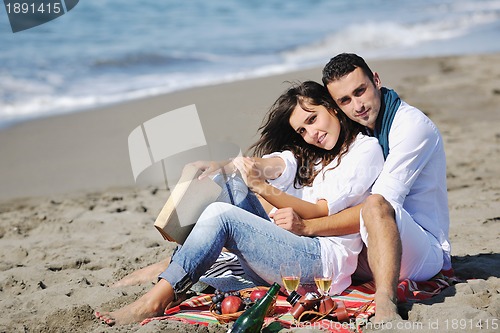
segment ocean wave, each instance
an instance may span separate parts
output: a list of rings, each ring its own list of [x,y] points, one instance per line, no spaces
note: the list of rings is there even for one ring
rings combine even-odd
[[[260,8],[234,2],[229,11],[220,11],[219,5],[199,1],[174,5],[151,1],[149,5],[140,7],[145,11],[139,15],[135,4],[124,4],[114,0],[105,3],[83,4],[65,20],[57,20],[40,28],[22,34],[0,36],[4,50],[0,54],[0,125],[14,121],[79,110],[195,87],[271,75],[313,66],[321,66],[332,56],[341,52],[357,52],[367,59],[433,55],[500,50],[500,46],[491,41],[496,40],[500,29],[500,0],[430,0],[423,3],[408,0],[389,3],[383,0],[373,2],[344,0],[336,2],[320,1],[313,6],[293,4],[291,9],[282,8],[282,2],[258,1]],[[81,29],[97,14],[110,19]],[[115,11],[118,5],[124,12]],[[55,32],[65,31],[64,36]],[[208,6],[209,12],[201,7]]]
[[[287,62],[304,63],[315,63],[320,60],[326,59],[341,52],[350,52],[361,53],[365,56],[375,55],[383,51],[385,56],[390,54],[389,50],[400,49],[417,46],[423,43],[450,39],[462,36],[474,29],[484,25],[500,21],[500,5],[492,3],[490,7],[498,10],[481,11],[477,12],[462,4],[459,8],[465,12],[443,17],[438,20],[430,20],[414,24],[400,23],[390,21],[382,22],[368,22],[361,24],[350,25],[327,36],[321,40],[286,51],[282,55]]]
[[[237,71],[223,74],[215,72],[202,75],[196,74],[177,73],[166,76],[159,74],[137,76],[130,80],[117,80],[112,76],[99,79],[93,78],[87,85],[81,84],[71,92],[61,94],[54,90],[49,88],[42,92],[37,84],[30,85],[32,90],[38,92],[27,97],[10,102],[6,99],[0,97],[0,129],[13,123],[51,115],[56,115],[108,105],[171,92],[191,88],[224,83],[282,73],[292,70],[294,66],[280,65],[268,65],[245,71]],[[22,82],[16,83],[21,86]]]
[[[177,53],[168,54],[154,53],[139,52],[137,53],[123,55],[113,58],[96,58],[90,66],[92,68],[102,69],[103,68],[124,68],[140,66],[171,66],[173,67],[186,64],[205,63],[219,61],[221,57],[213,54]]]

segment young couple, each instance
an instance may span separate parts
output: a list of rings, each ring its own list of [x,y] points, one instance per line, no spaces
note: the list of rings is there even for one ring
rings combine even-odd
[[[237,200],[240,207],[222,202],[212,203],[203,213],[184,245],[178,248],[156,285],[138,300],[114,312],[96,313],[96,317],[110,325],[137,322],[163,313],[164,309],[183,295],[217,259],[223,248],[235,254],[248,278],[258,286],[280,281],[279,264],[288,261],[298,261],[302,268],[301,282],[313,283],[312,267],[317,263],[334,267],[333,293],[339,293],[350,284],[353,272],[374,277],[376,285],[376,322],[397,319],[396,290],[399,279],[427,280],[443,269],[451,269],[450,247],[448,239],[449,222],[447,200],[445,158],[442,139],[436,127],[422,112],[400,100],[395,92],[382,87],[378,74],[371,71],[363,59],[355,54],[340,54],[330,60],[323,70],[323,86],[313,82],[307,82],[289,89],[273,105],[261,130],[261,139],[253,146],[255,158],[238,158],[224,168],[237,168],[250,191],[242,193]],[[278,209],[271,214],[274,224],[259,212],[263,209],[256,203],[254,192]],[[369,266],[356,262],[364,242]],[[210,173],[221,166],[213,163],[200,163],[201,168]],[[362,131],[375,137],[365,136]]]

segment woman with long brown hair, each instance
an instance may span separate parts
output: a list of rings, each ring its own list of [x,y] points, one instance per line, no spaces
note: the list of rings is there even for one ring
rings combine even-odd
[[[357,125],[338,112],[326,89],[318,83],[308,81],[287,90],[272,106],[260,131],[261,139],[251,147],[256,157],[241,157],[224,166],[216,163],[198,163],[206,175],[223,166],[229,173],[235,168],[239,170],[244,181],[253,192],[258,194],[278,210],[271,214],[274,223],[242,208],[222,202],[215,202],[207,207],[184,244],[175,252],[167,269],[159,275],[159,281],[149,292],[133,303],[111,313],[96,313],[97,317],[109,325],[136,322],[162,313],[169,304],[183,295],[217,259],[223,247],[236,255],[247,277],[256,285],[268,285],[281,280],[279,267],[281,263],[289,261],[299,262],[302,269],[301,284],[314,284],[314,275],[312,267],[317,264],[334,268],[331,294],[339,293],[351,284],[350,277],[357,265],[357,257],[363,245],[356,229],[339,236],[331,233],[328,225],[310,224],[298,234],[289,231],[280,226],[280,214],[291,209],[304,218],[325,216],[362,202],[367,196],[383,165],[383,156],[377,140],[363,135]]]

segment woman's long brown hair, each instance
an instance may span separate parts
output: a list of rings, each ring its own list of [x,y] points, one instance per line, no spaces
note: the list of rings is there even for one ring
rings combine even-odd
[[[314,81],[306,81],[300,84],[294,84],[287,91],[281,95],[271,107],[259,129],[260,139],[250,147],[249,151],[253,151],[253,155],[261,157],[266,154],[288,150],[292,152],[297,160],[297,170],[294,185],[296,187],[311,185],[314,179],[319,171],[315,171],[315,166],[320,164],[325,167],[338,156],[337,164],[332,169],[339,165],[342,157],[348,152],[349,147],[363,127],[352,121],[338,108],[324,86]],[[303,138],[293,129],[289,122],[291,115],[297,105],[308,112],[307,105],[322,105],[334,116],[339,119],[341,128],[337,144],[330,150],[325,150],[305,142]]]

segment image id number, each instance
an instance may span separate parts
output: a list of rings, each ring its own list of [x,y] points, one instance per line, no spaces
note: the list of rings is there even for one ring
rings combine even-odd
[[[43,2],[39,4],[22,2],[17,2],[15,3],[7,3],[5,4],[8,15],[9,14],[57,14],[61,13],[61,4],[58,2],[53,3],[49,2],[44,4]]]
[[[466,319],[445,319],[445,325],[446,329],[460,330],[488,329],[486,330],[492,329],[497,330],[499,327],[499,323],[497,317],[492,319],[482,319],[478,320]]]

